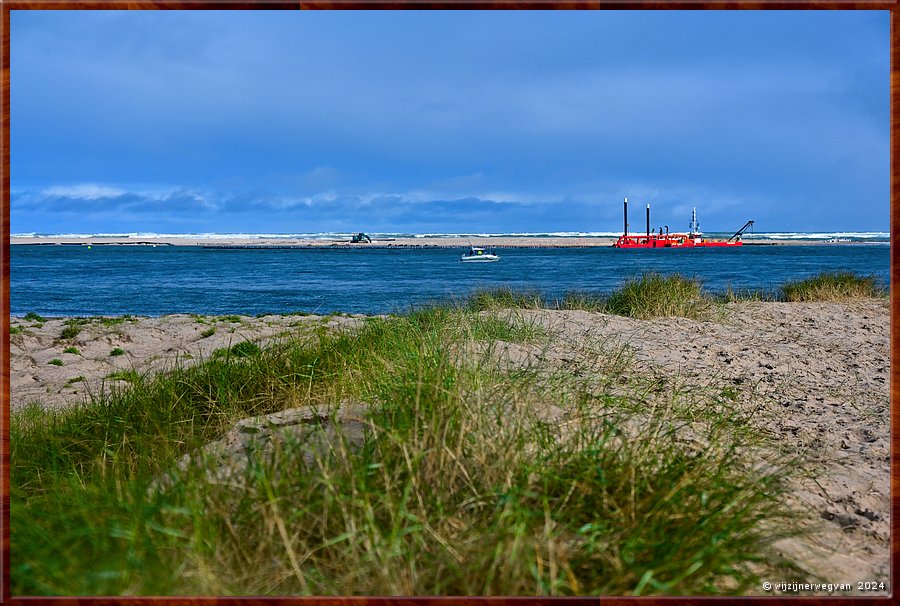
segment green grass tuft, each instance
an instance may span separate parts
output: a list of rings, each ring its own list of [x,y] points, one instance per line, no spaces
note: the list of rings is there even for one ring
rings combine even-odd
[[[493,289],[477,290],[471,294],[465,304],[466,308],[473,311],[483,311],[514,308],[529,309],[539,309],[545,307],[545,303],[541,295],[536,292],[518,292],[506,287]]]
[[[34,312],[29,312],[24,316],[24,320],[39,322],[46,322],[46,318],[43,317]]]
[[[58,366],[63,366],[64,362],[60,359],[56,358],[49,360],[48,364]]]
[[[557,309],[570,310],[578,310],[594,312],[606,312],[606,299],[599,294],[586,292],[567,292],[561,300],[556,301],[555,306]]]
[[[80,351],[77,347],[71,346],[64,348],[63,353],[75,354],[76,355],[81,355]]]
[[[118,380],[130,383],[140,383],[143,379],[142,375],[134,369],[129,369],[125,370],[116,371],[106,375],[105,379],[112,380]]]
[[[252,342],[248,341],[244,341],[233,346],[228,351],[233,355],[239,357],[246,357],[256,355],[260,353],[260,349],[259,346]]]
[[[118,317],[102,317],[96,318],[100,325],[107,326],[111,326],[120,325],[126,322],[136,322],[136,319],[129,315]]]
[[[680,316],[695,319],[705,319],[712,309],[712,302],[702,291],[699,280],[685,278],[678,274],[665,276],[655,273],[647,273],[640,278],[626,281],[623,287],[615,292],[607,299],[606,308],[608,313],[643,319],[674,316]]]
[[[74,339],[81,331],[80,326],[76,325],[70,325],[65,328],[61,331],[60,338],[65,340]]]
[[[113,357],[118,356],[124,355],[126,353],[124,349],[117,347],[110,351],[109,356]]]
[[[212,327],[201,332],[200,336],[202,337],[200,338],[207,338],[211,336],[216,333],[216,327],[212,326],[214,327]]]
[[[850,272],[826,272],[810,278],[787,283],[782,286],[783,299],[788,302],[819,301],[841,302],[885,296],[885,291],[879,289],[873,276],[865,277],[859,276]]]
[[[726,303],[731,303],[747,301],[759,301],[770,302],[777,301],[778,297],[773,293],[762,290],[744,289],[736,290],[728,283],[724,292],[716,298],[721,302]]]

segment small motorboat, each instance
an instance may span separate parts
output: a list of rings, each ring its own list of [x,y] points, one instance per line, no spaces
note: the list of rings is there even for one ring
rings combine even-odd
[[[488,252],[482,248],[471,246],[468,252],[462,254],[460,260],[463,262],[488,262],[499,261],[500,257],[492,252]]]

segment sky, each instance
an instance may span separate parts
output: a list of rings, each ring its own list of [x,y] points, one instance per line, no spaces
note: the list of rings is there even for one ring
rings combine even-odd
[[[753,218],[755,231],[889,231],[889,13],[885,11],[452,11],[292,12],[270,11],[11,11],[11,233],[310,233],[317,232],[482,233],[621,232],[623,197],[629,197],[631,229],[643,230],[645,204],[652,204],[651,224],[686,230],[694,205],[705,232],[729,232]]]

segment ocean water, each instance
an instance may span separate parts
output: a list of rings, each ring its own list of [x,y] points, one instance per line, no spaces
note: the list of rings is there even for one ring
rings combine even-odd
[[[849,245],[749,246],[728,249],[660,250],[620,250],[609,247],[548,249],[497,249],[500,262],[483,264],[460,263],[460,249],[312,248],[284,249],[208,249],[193,247],[11,245],[10,303],[13,316],[34,312],[47,316],[196,313],[209,314],[319,313],[342,312],[372,314],[401,312],[434,302],[463,298],[476,289],[502,287],[538,291],[554,298],[572,290],[608,294],[627,279],[651,271],[698,277],[709,291],[722,292],[726,287],[772,291],[785,282],[827,271],[844,270],[875,277],[884,286],[889,281],[889,247],[886,243]]]

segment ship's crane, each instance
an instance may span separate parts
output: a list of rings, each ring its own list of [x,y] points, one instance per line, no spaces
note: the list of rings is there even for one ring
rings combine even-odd
[[[746,229],[754,224],[754,220],[749,220],[734,234],[727,240],[729,242],[733,240],[738,239]]]

